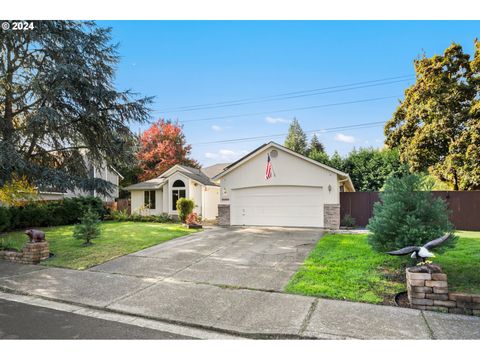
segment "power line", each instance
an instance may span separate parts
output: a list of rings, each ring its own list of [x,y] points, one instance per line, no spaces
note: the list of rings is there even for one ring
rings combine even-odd
[[[395,77],[373,80],[353,83],[307,90],[284,93],[268,96],[244,98],[244,99],[201,104],[197,105],[183,106],[157,110],[155,112],[182,112],[227,107],[275,101],[311,96],[319,95],[338,92],[348,91],[357,89],[387,85],[412,80],[414,77],[410,75],[404,75]]]
[[[347,125],[336,127],[328,128],[313,130],[303,131],[306,133],[328,133],[335,132],[343,130],[354,130],[370,128],[382,126],[386,123],[383,121],[379,121],[377,122],[371,122],[352,125]],[[251,137],[212,141],[198,143],[194,143],[191,145],[198,145],[217,144],[230,143],[245,142],[264,139],[287,136],[287,133],[283,133],[279,134],[274,134]]]
[[[290,108],[286,109],[269,111],[249,113],[231,115],[219,117],[212,117],[195,119],[180,121],[180,123],[185,123],[205,121],[216,120],[221,120],[225,119],[251,116],[262,115],[266,115],[284,112],[294,111],[305,110],[338,106],[360,103],[370,102],[382,100],[396,98],[401,97],[396,95],[394,96],[390,96],[374,98],[370,98],[359,100],[343,102],[318,105],[303,107]]]

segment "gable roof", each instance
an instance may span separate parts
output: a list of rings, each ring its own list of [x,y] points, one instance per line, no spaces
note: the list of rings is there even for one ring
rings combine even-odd
[[[324,164],[300,154],[272,141],[271,142],[263,144],[233,163],[226,167],[223,171],[212,178],[212,180],[217,180],[230,172],[255,156],[261,151],[270,146],[275,147],[280,150],[284,151],[290,154],[334,173],[344,178],[344,180],[348,182],[353,191],[355,191],[353,184],[350,178],[349,174],[343,172]]]
[[[201,172],[211,179],[216,175],[222,172],[225,168],[231,164],[232,163],[218,163],[207,167],[201,168]]]
[[[167,181],[163,178],[153,178],[155,179],[148,180],[140,183],[134,184],[131,185],[124,188],[126,190],[152,190],[161,188],[166,182]]]
[[[179,170],[174,173],[180,173],[190,178],[191,179],[196,181],[204,185],[211,186],[217,186],[219,185],[215,183],[210,180],[211,179],[201,172],[195,173],[187,172]]]
[[[210,186],[219,186],[215,183],[206,175],[199,169],[183,165],[179,165],[177,164],[172,167],[164,172],[156,178],[146,181],[128,186],[123,189],[128,190],[150,190],[159,189],[167,182],[169,177],[177,173],[179,173],[203,185]]]

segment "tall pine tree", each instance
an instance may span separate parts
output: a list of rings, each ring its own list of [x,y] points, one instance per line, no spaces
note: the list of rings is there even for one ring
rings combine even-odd
[[[311,139],[310,143],[309,150],[308,149],[309,154],[314,152],[317,153],[324,153],[325,151],[324,145],[322,144],[315,133],[314,133]]]
[[[284,144],[286,147],[298,153],[303,155],[307,155],[308,150],[307,143],[307,137],[296,118],[294,118],[290,125],[287,137]]]

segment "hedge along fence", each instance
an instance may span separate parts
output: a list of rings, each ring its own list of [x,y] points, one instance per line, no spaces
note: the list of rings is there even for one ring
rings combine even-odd
[[[431,191],[435,197],[439,197],[445,200],[451,213],[450,220],[457,230],[471,230],[476,231],[480,230],[480,191]],[[355,224],[362,227],[366,226],[373,213],[373,204],[379,200],[379,192],[340,192],[340,214],[342,219],[348,214],[355,218]]]
[[[98,214],[102,220],[108,212],[100,199],[95,197],[78,197],[65,199],[61,201],[37,202],[30,203],[20,207],[4,207],[0,206],[0,233],[17,229],[23,229],[33,227],[43,227],[64,225],[68,225],[77,223],[87,209],[90,208]]]

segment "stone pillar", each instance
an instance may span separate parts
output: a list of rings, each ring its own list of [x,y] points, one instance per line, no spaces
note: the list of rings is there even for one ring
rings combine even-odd
[[[218,204],[218,225],[221,226],[230,226],[230,204]]]
[[[455,307],[456,303],[449,300],[447,276],[438,265],[424,265],[412,267],[406,269],[406,275],[408,299],[412,308],[427,310],[433,310],[447,312],[449,307]]]
[[[38,263],[42,260],[49,259],[49,246],[47,241],[43,241],[41,242],[29,242],[24,246],[22,250],[23,254],[22,261],[24,263],[34,264]]]
[[[332,229],[334,230],[339,229],[340,225],[340,204],[324,204],[324,227],[328,229]]]

